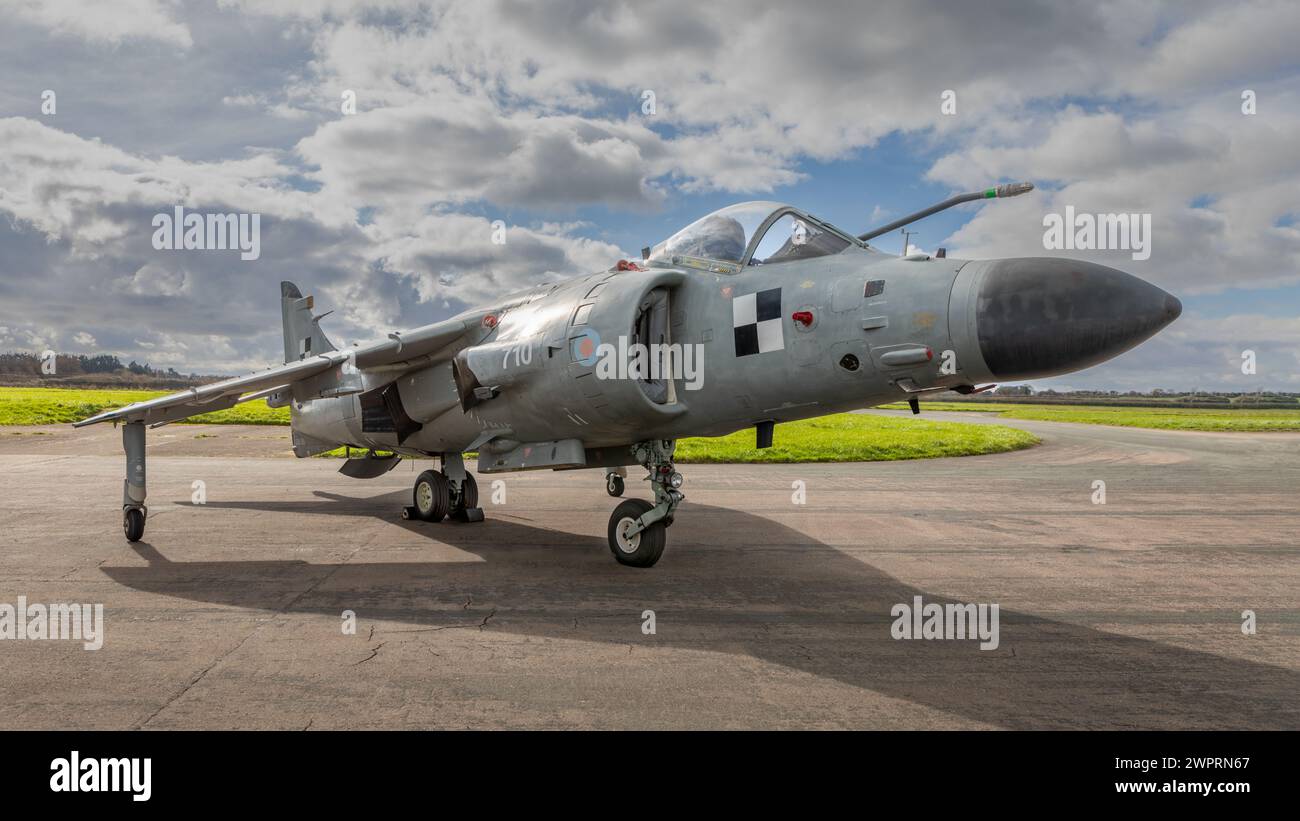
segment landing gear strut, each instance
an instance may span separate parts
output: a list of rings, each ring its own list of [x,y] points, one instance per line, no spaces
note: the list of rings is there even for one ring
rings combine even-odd
[[[484,520],[483,510],[478,506],[478,489],[474,477],[465,470],[461,453],[442,455],[442,471],[427,470],[417,477],[413,490],[413,504],[402,509],[402,519],[418,518],[425,521],[439,522],[448,517],[461,521],[480,522]]]
[[[126,474],[123,491],[123,526],[124,534],[128,542],[138,542],[143,536],[147,514],[145,505],[146,491],[145,445],[145,428],[143,422],[131,422],[123,425],[123,444],[126,456]]]
[[[675,440],[652,440],[634,445],[634,452],[638,461],[650,471],[649,477],[655,496],[655,504],[638,499],[630,499],[621,503],[612,513],[608,527],[608,539],[611,551],[618,562],[629,566],[640,567],[651,567],[660,559],[666,544],[666,528],[672,524],[675,510],[684,497],[679,489],[683,481],[682,476],[674,470],[672,460],[675,444]]]

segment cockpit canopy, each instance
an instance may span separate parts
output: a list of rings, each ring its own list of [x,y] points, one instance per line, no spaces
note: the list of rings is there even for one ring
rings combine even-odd
[[[765,201],[752,201],[722,208],[692,223],[652,249],[649,259],[671,262],[675,256],[729,263],[733,265],[767,265],[836,254],[853,245],[864,245],[850,235],[789,205]]]

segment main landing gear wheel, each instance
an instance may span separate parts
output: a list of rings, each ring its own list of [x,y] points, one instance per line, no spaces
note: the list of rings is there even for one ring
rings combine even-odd
[[[137,542],[142,538],[144,532],[146,516],[144,510],[140,508],[125,508],[123,514],[123,529],[127,541],[132,543]]]
[[[620,503],[611,516],[608,528],[608,538],[611,550],[617,561],[625,565],[636,567],[651,567],[658,561],[664,550],[666,542],[666,524],[662,521],[655,522],[634,535],[628,536],[627,532],[639,518],[655,507],[643,499],[630,499]]]
[[[464,480],[462,484],[460,498],[455,506],[459,509],[474,508],[478,507],[478,490],[476,481],[473,475],[466,472]]]
[[[606,487],[608,495],[612,497],[620,497],[624,494],[625,484],[623,477],[615,473],[608,473],[606,479]]]
[[[420,474],[414,485],[412,511],[417,517],[425,521],[441,522],[451,510],[450,484],[442,472],[429,470]]]
[[[458,521],[469,522],[480,522],[484,520],[483,511],[478,506],[478,490],[476,481],[472,474],[465,472],[463,481],[459,482],[459,488],[455,483],[451,483],[451,500],[450,517]]]

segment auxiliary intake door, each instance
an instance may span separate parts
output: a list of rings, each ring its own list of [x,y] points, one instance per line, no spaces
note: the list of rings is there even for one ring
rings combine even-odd
[[[645,345],[648,351],[661,351],[660,357],[648,357],[646,361],[654,369],[646,378],[636,380],[638,387],[646,397],[656,404],[671,404],[676,401],[675,390],[671,372],[672,360],[662,353],[668,351],[671,342],[670,319],[670,299],[668,289],[660,287],[650,291],[638,305],[634,321],[630,343]]]

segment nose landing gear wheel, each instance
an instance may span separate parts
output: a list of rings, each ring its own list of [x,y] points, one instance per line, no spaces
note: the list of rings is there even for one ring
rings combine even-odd
[[[630,499],[621,503],[614,511],[609,521],[608,536],[610,548],[617,561],[625,565],[636,567],[651,567],[658,561],[664,550],[666,542],[666,527],[663,521],[656,522],[640,532],[628,537],[626,532],[636,520],[652,509],[653,505],[641,499]]]
[[[146,516],[144,510],[139,508],[126,508],[123,514],[123,529],[127,541],[132,543],[137,542],[142,538],[145,527]]]
[[[438,471],[423,471],[416,480],[413,491],[413,512],[420,519],[432,522],[439,522],[447,516],[451,508],[450,487],[445,475]]]
[[[624,494],[625,485],[623,477],[615,473],[608,473],[606,479],[606,487],[608,495],[612,497],[620,497]]]

